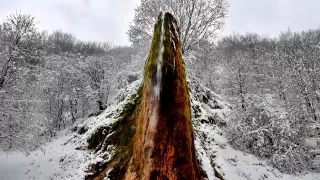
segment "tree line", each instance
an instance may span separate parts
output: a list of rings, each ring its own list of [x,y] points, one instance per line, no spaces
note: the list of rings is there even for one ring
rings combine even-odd
[[[185,53],[192,51],[197,44],[204,39],[211,38],[223,27],[228,5],[225,0],[214,0],[206,1],[190,0],[164,1],[142,0],[140,6],[136,8],[134,19],[128,30],[128,36],[133,45],[126,47],[116,47],[106,43],[102,43],[81,41],[71,34],[57,30],[52,33],[36,30],[36,18],[30,15],[19,13],[10,14],[0,25],[0,144],[4,147],[9,149],[16,148],[24,150],[32,149],[38,145],[38,137],[54,136],[55,132],[73,123],[77,119],[85,117],[89,114],[96,114],[105,109],[118,90],[138,78],[148,51],[152,36],[151,32],[160,11],[168,11],[174,14],[177,19],[179,25]]]
[[[15,13],[7,17],[0,26],[0,140],[1,146],[9,149],[16,148],[26,151],[39,145],[39,137],[53,137],[56,131],[67,127],[78,119],[106,108],[117,91],[128,83],[128,78],[131,74],[131,82],[136,75],[127,70],[130,62],[137,58],[132,47],[118,46],[113,46],[107,43],[101,43],[81,41],[72,35],[58,30],[51,33],[37,30],[35,17],[28,15],[19,13]],[[122,75],[118,74],[122,71]]]
[[[295,173],[307,170],[314,170],[319,168],[319,163],[312,160],[320,153],[318,149],[305,145],[306,138],[315,142],[320,140],[320,100],[320,30],[311,30],[299,32],[293,32],[289,30],[274,38],[261,36],[255,33],[248,33],[244,35],[235,34],[222,38],[216,43],[203,42],[194,56],[196,60],[191,59],[189,65],[193,67],[191,73],[201,79],[207,86],[223,95],[232,106],[228,128],[230,142],[234,147],[270,160],[274,166],[285,172]]]
[[[10,15],[0,26],[0,144],[7,149],[18,148],[26,151],[39,145],[38,138],[54,136],[55,132],[70,125],[80,118],[86,118],[89,114],[96,115],[106,108],[119,89],[139,78],[151,42],[153,26],[160,11],[169,11],[176,17],[180,30],[184,58],[189,76],[197,77],[202,83],[224,97],[232,107],[227,127],[228,137],[232,146],[260,157],[269,159],[270,163],[284,172],[297,172],[314,169],[313,158],[318,152],[303,143],[306,138],[319,138],[320,86],[320,30],[312,30],[300,32],[287,31],[274,38],[266,37],[253,33],[243,35],[235,34],[215,40],[225,22],[228,6],[226,0],[184,0],[168,1],[142,0],[140,6],[135,9],[135,17],[127,32],[132,46],[124,47],[113,46],[108,43],[102,43],[81,41],[71,34],[58,31],[51,32],[37,31],[35,17],[19,13]]]

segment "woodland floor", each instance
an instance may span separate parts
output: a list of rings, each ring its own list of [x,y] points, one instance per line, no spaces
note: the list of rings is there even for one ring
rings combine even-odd
[[[86,151],[76,150],[76,144],[72,143],[67,143],[71,136],[70,130],[66,130],[59,133],[59,135],[40,149],[32,152],[27,156],[24,154],[17,152],[9,152],[11,153],[0,152],[0,180],[69,180],[78,180],[84,178],[85,171],[87,164],[86,159],[87,161],[89,156]]]
[[[21,153],[15,152],[6,153],[2,152],[0,154],[0,180],[78,180],[84,178],[86,166],[90,163],[91,155],[85,151],[75,149],[78,145],[69,142],[70,137],[72,137],[70,130],[65,130],[49,143],[42,148],[45,151],[39,150],[32,152],[27,156]],[[267,165],[265,161],[262,161],[251,155],[232,149],[228,144],[224,149],[220,149],[216,160],[217,166],[221,166],[221,169],[228,179],[249,180],[263,179],[302,180],[320,180],[320,174],[316,174],[310,173],[298,176],[283,174],[271,167]]]

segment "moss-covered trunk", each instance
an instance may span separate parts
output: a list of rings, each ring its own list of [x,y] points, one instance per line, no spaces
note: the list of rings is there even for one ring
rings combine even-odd
[[[171,14],[166,13],[163,18],[159,14],[158,22],[155,26],[154,33],[150,54],[145,67],[144,83],[141,110],[137,118],[137,133],[134,140],[134,155],[127,172],[126,179],[158,179],[165,180],[186,179],[190,180],[195,179],[201,179],[200,172],[195,153],[194,136],[191,121],[190,102],[181,50],[181,43],[179,37],[179,31],[176,21]],[[160,84],[161,89],[159,98],[157,98],[153,92],[157,82],[157,63],[161,47],[161,31],[164,30],[163,46],[164,50],[162,56],[162,65],[161,69],[162,77]],[[154,117],[154,111],[157,111],[156,117]],[[162,20],[164,19],[164,24],[162,29]],[[156,118],[155,126],[153,118]]]
[[[93,175],[96,177],[91,179],[102,179],[107,171],[110,179],[122,179],[131,180],[135,179],[148,180],[197,180],[202,179],[201,174],[202,170],[198,164],[195,151],[194,140],[194,134],[191,121],[191,115],[189,94],[186,79],[184,64],[182,58],[182,48],[179,36],[180,34],[176,21],[171,14],[165,12],[165,15],[160,14],[157,23],[154,28],[154,35],[149,56],[145,64],[143,83],[137,94],[134,107],[130,108],[129,113],[122,113],[121,121],[113,127],[116,133],[108,140],[117,146],[117,151],[113,158],[100,173]]]

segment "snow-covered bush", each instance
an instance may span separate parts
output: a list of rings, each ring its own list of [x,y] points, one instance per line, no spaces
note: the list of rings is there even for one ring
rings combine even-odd
[[[296,174],[306,170],[310,170],[311,166],[310,165],[311,160],[310,149],[303,144],[303,129],[299,123],[300,122],[297,118],[286,116],[283,117],[275,115],[264,106],[259,106],[251,102],[249,106],[246,111],[242,111],[233,110],[228,126],[228,136],[230,143],[234,148],[239,149],[266,159],[275,167],[283,172]]]

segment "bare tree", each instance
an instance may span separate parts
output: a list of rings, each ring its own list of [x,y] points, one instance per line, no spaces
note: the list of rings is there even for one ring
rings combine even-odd
[[[41,35],[36,31],[35,24],[35,18],[29,15],[22,14],[18,12],[9,16],[0,26],[0,100],[0,142],[2,147],[7,148],[17,148],[25,150],[34,147],[37,143],[34,138],[34,135],[38,132],[37,123],[38,123],[33,117],[31,110],[34,109],[34,102],[32,93],[33,85],[35,81],[35,74],[37,74],[37,70],[33,67],[39,66],[42,53],[42,47]]]
[[[0,71],[0,89],[4,88],[5,83],[9,81],[12,76],[17,70],[16,66],[21,60],[20,55],[23,55],[25,51],[29,49],[28,43],[31,39],[35,37],[36,32],[35,25],[35,18],[29,15],[26,15],[17,13],[15,14],[11,14],[7,19],[0,27],[0,40],[2,51],[0,59]]]
[[[186,53],[193,49],[201,41],[214,38],[216,34],[223,26],[225,17],[226,17],[228,5],[226,0],[173,0],[175,1],[167,0],[142,0],[140,6],[135,9],[135,15],[133,23],[131,24],[128,32],[130,40],[134,46],[141,46],[144,48],[148,47],[150,44],[153,31],[153,24],[155,24],[157,17],[160,11],[167,11],[173,14],[177,20],[181,31],[181,39],[183,46],[183,53]]]

